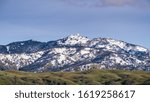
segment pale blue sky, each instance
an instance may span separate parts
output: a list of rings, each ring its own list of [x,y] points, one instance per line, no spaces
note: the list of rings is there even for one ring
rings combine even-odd
[[[150,0],[0,0],[0,44],[7,44],[13,41],[19,41],[31,39],[41,41],[47,41],[54,40],[65,37],[71,34],[77,33],[81,33],[81,34],[90,38],[100,37],[104,37],[117,39],[136,44],[141,45],[150,49]]]

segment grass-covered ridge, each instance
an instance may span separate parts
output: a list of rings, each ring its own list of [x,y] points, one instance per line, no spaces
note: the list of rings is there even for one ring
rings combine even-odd
[[[13,71],[0,71],[0,85],[77,85],[75,84],[80,85],[112,85],[110,84],[117,85],[123,84],[130,85],[150,85],[150,72],[134,71],[116,70],[87,70],[89,71],[79,72],[54,72],[36,73],[27,72]]]

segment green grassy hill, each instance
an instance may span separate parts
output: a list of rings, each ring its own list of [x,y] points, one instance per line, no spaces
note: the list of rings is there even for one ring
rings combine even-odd
[[[119,84],[124,85],[150,85],[150,72],[134,71],[115,70],[87,70],[89,71],[79,72],[54,72],[36,73],[25,72],[15,71],[0,71],[0,85],[121,85]]]

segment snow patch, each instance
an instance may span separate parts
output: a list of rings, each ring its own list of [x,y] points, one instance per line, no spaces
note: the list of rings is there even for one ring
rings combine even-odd
[[[123,49],[126,45],[124,42],[112,39],[107,39],[107,40],[110,44],[118,46]]]
[[[6,46],[7,52],[9,52],[10,48],[9,46]]]
[[[90,40],[86,37],[82,36],[79,34],[73,34],[75,35],[68,36],[65,40],[65,42],[62,42],[60,39],[58,42],[59,44],[64,45],[73,45],[80,44],[78,45],[82,44],[86,44],[88,40],[89,41]]]
[[[45,53],[41,51],[39,52],[28,54],[23,53],[21,54],[0,54],[1,58],[0,56],[0,60],[6,65],[11,65],[9,64],[14,65],[16,65],[14,66],[18,68],[16,69],[18,69],[24,66],[28,65],[32,63],[36,60],[42,56],[42,54],[43,54]]]
[[[110,60],[114,61],[119,64],[123,65],[127,63],[122,59],[122,58],[117,55],[113,55],[115,56],[111,56],[110,59]]]
[[[24,45],[24,43],[21,43],[21,45]]]
[[[146,52],[147,50],[148,49],[138,46],[136,46],[136,48],[139,52],[140,51]]]

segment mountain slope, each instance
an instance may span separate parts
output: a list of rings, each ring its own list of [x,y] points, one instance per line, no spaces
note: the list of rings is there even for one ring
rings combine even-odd
[[[78,34],[75,34],[59,40],[46,42],[40,42],[31,40],[11,43],[5,46],[6,45],[1,45],[0,48],[0,70],[18,70],[35,72],[52,71],[82,71],[87,70],[92,68],[105,69],[112,69],[133,70],[137,70],[150,71],[150,51],[144,47],[128,43],[123,41],[111,39],[109,38],[96,38],[91,40],[86,37],[82,36]]]

